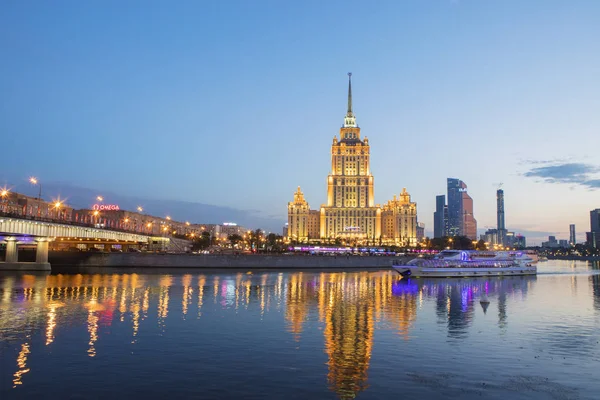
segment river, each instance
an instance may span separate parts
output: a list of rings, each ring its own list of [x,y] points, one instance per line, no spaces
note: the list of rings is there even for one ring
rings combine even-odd
[[[538,264],[538,276],[477,279],[400,279],[395,271],[210,271],[191,270],[138,272],[115,270],[84,274],[32,274],[0,273],[0,398],[115,398],[289,399],[597,399],[600,392],[600,270],[597,262],[553,260]],[[479,302],[485,296],[490,304]]]

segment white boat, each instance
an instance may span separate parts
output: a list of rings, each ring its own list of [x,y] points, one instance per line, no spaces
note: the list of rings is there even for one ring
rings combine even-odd
[[[475,251],[445,250],[430,258],[416,258],[410,261],[405,265],[392,265],[395,270],[405,277],[477,277],[500,276],[535,275],[537,271],[534,260],[525,253],[517,251]]]

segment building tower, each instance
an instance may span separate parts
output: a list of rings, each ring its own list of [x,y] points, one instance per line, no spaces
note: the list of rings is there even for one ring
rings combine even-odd
[[[406,246],[416,246],[418,241],[417,238],[417,220],[416,203],[412,202],[410,195],[404,187],[398,198],[394,194],[393,199],[384,204],[381,215],[382,242],[389,245]]]
[[[497,231],[498,239],[497,241],[499,244],[506,245],[506,231],[505,222],[504,199],[504,193],[502,189],[497,189]]]
[[[569,228],[570,234],[570,244],[571,246],[575,246],[576,244],[576,237],[575,224],[570,224]]]
[[[463,201],[462,192],[465,190],[466,186],[460,179],[448,178],[447,181],[448,211],[448,236],[458,236],[462,235],[463,229]]]
[[[467,194],[467,186],[462,180],[451,178],[447,178],[448,204],[448,236],[465,236],[473,240],[477,239],[477,224],[473,212],[473,199]]]
[[[600,243],[600,209],[590,210],[590,232],[586,233],[587,240],[587,244],[592,247],[597,248]]]
[[[465,236],[472,240],[477,240],[477,223],[474,217],[473,204],[473,200],[467,192],[466,189],[466,185],[464,185],[464,190],[462,193],[462,199],[463,209],[462,230],[461,235]]]
[[[320,208],[320,235],[321,239],[333,240],[338,238],[351,241],[372,241],[381,240],[381,209],[374,204],[374,178],[370,171],[370,150],[368,138],[361,139],[360,132],[352,107],[351,73],[349,73],[348,98],[348,106],[343,125],[340,129],[340,139],[334,136],[331,148],[331,172],[327,179],[327,203]]]
[[[434,213],[434,238],[441,238],[448,235],[448,209],[445,203],[445,195],[437,195],[436,198],[436,210]]]
[[[308,202],[305,200],[304,195],[299,186],[294,194],[294,200],[288,203],[288,212],[287,235],[290,240],[297,241],[304,241],[308,240],[308,227],[309,223],[308,219],[310,210]]]

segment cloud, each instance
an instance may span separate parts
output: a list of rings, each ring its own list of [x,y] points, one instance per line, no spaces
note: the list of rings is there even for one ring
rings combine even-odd
[[[582,186],[592,190],[596,189],[600,189],[600,180],[592,176],[600,171],[600,167],[595,166],[590,164],[574,162],[567,162],[557,163],[554,161],[531,161],[530,164],[532,167],[522,175],[526,177],[539,179],[543,182],[548,183],[569,184]]]

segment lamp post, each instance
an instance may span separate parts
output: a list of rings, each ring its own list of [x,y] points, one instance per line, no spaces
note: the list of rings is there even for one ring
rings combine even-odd
[[[30,176],[29,181],[32,185],[38,185],[39,187],[38,200],[41,200],[42,186],[41,184],[36,177],[31,177]]]
[[[60,207],[62,206],[62,202],[58,200],[54,203],[54,207],[56,210],[56,215],[58,220],[60,220]]]
[[[2,211],[5,212],[6,212],[6,206],[5,206],[7,198],[10,192],[9,190],[4,187],[5,188],[0,189],[0,196],[2,200]]]

